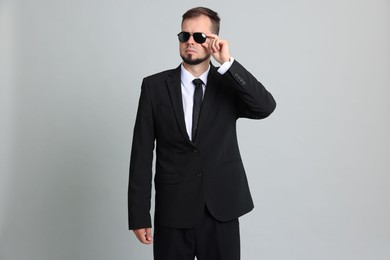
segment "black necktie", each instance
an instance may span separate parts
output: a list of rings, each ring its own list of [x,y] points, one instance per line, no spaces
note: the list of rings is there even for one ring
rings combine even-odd
[[[194,141],[196,134],[197,126],[203,97],[203,91],[202,86],[203,82],[202,80],[197,78],[192,81],[195,86],[194,96],[193,105],[193,112],[192,131],[192,141]]]

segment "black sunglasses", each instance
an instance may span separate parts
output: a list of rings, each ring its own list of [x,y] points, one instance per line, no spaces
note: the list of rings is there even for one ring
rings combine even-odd
[[[195,42],[201,44],[205,42],[207,38],[214,38],[205,34],[200,32],[196,32],[192,34],[191,34],[187,32],[181,32],[177,35],[179,40],[179,41],[183,43],[188,41],[191,35],[192,35]]]

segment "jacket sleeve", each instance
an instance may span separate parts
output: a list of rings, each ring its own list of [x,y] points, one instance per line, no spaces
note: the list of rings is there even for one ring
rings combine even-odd
[[[238,98],[237,103],[238,113],[238,117],[242,117],[254,119],[260,119],[268,117],[272,113],[276,107],[276,103],[273,97],[257,79],[238,62],[235,59],[232,65],[226,74],[230,79],[231,84],[235,90],[237,94]]]
[[[128,197],[128,213],[129,229],[147,228],[151,226],[151,218],[150,214],[152,179],[152,165],[155,135],[154,130],[153,113],[148,86],[145,79],[142,84],[141,91],[134,130],[132,148],[130,162],[129,178]]]

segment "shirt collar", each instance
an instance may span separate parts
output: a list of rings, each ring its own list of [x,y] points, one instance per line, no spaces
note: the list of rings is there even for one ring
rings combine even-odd
[[[186,86],[191,85],[193,80],[196,78],[191,73],[187,71],[183,65],[182,63],[181,66],[181,80],[185,87]],[[202,80],[205,86],[206,84],[207,86],[207,80],[210,69],[211,66],[209,65],[208,69],[201,75],[198,78]]]

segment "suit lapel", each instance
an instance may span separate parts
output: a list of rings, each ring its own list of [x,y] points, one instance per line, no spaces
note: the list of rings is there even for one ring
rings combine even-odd
[[[187,142],[193,145],[193,142],[190,141],[188,134],[186,130],[183,107],[182,99],[181,86],[181,70],[180,65],[177,69],[173,70],[171,74],[169,74],[166,82],[168,90],[172,105],[179,128]],[[200,139],[204,131],[205,123],[206,119],[210,116],[212,106],[219,88],[219,82],[221,79],[221,75],[218,73],[216,68],[212,64],[209,72],[205,94],[201,109],[198,125],[198,130],[196,139]]]
[[[209,72],[205,94],[201,109],[200,116],[198,124],[198,128],[197,139],[201,138],[202,134],[206,130],[207,133],[207,129],[202,128],[206,127],[205,122],[207,118],[209,118],[212,111],[211,109],[216,97],[220,85],[219,83],[221,79],[221,74],[218,73],[216,68],[211,64],[211,67]]]
[[[169,94],[175,115],[180,130],[187,141],[192,144],[192,143],[189,138],[188,134],[186,130],[184,115],[181,88],[181,72],[180,65],[177,69],[173,70],[172,74],[168,75],[168,77],[167,81],[166,81]]]

